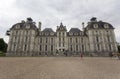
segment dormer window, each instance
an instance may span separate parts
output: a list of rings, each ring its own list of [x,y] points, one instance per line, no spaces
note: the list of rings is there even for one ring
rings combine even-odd
[[[45,35],[49,35],[49,33],[45,33]]]
[[[16,29],[19,29],[20,27],[20,25],[16,25]]]
[[[26,28],[29,29],[30,27],[30,25],[26,25]]]
[[[50,35],[54,35],[55,34],[51,32]]]
[[[78,33],[74,33],[74,35],[78,35]]]
[[[94,28],[98,28],[98,24],[94,24]]]
[[[73,35],[73,33],[69,33],[69,35]]]
[[[104,24],[104,28],[109,28],[108,24]]]

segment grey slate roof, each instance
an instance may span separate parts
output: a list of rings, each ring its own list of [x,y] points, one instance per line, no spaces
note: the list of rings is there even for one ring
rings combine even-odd
[[[53,28],[46,28],[41,32],[50,32],[48,33],[55,32],[51,29]]]
[[[81,36],[82,31],[78,28],[71,28],[69,32],[66,34],[69,36]]]
[[[74,33],[79,33],[81,30],[77,28],[71,28],[69,32]]]
[[[55,36],[57,34],[51,29],[53,28],[45,28],[44,30],[40,32],[40,36]]]
[[[15,28],[18,24],[20,27],[20,29],[25,29],[26,27],[26,25],[30,25],[30,29],[37,29],[36,24],[35,26],[34,22],[30,23],[18,23],[14,25],[13,25],[11,29],[17,29]]]
[[[98,28],[101,29],[105,29],[104,26],[104,24],[108,24],[109,28],[110,29],[114,29],[114,27],[110,24],[106,22],[99,21],[97,22],[89,22],[86,28],[93,29],[94,28],[94,24],[98,24]]]
[[[22,22],[21,23],[17,23],[13,25],[11,29],[16,29],[16,26],[20,26],[19,29],[26,29],[26,26],[29,25],[31,27],[28,29],[37,29],[36,24],[35,26],[35,22],[33,22],[32,17],[31,19],[30,17],[26,19],[26,22],[22,20]]]

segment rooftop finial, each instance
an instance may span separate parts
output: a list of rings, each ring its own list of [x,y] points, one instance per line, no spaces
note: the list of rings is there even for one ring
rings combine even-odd
[[[84,28],[85,25],[83,21],[82,24],[82,28],[84,32],[84,30],[85,26]]]
[[[61,21],[60,26],[63,26],[63,23]]]
[[[39,28],[39,31],[41,31],[41,24],[43,23],[39,22],[38,24]]]

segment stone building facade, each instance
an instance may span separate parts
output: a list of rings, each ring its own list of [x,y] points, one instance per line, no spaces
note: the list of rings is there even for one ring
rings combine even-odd
[[[113,52],[117,52],[117,45],[115,37],[114,28],[112,25],[106,22],[98,21],[97,20],[95,17],[91,18],[86,27],[85,27],[83,22],[82,24],[83,29],[82,31],[78,28],[72,28],[68,31],[66,27],[61,23],[57,28],[55,33],[51,28],[46,28],[43,30],[41,30],[41,22],[39,22],[38,28],[31,18],[27,18],[27,22],[23,21],[14,25],[7,31],[7,35],[9,35],[9,40],[8,47],[6,55],[9,56],[78,56],[82,54],[86,56],[107,56],[111,53]]]

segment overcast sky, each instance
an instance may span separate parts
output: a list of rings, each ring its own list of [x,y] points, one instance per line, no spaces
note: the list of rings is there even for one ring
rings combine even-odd
[[[8,36],[5,35],[6,30],[7,30],[12,27],[12,25],[16,23],[21,22],[21,20],[26,20],[27,17],[31,17],[36,23],[37,24],[40,20],[42,23],[42,29],[47,28],[45,27],[52,28],[55,30],[57,25],[59,25],[62,21],[63,23],[63,24],[67,26],[68,30],[69,29],[72,27],[77,27],[81,29],[82,27],[81,23],[84,22],[85,22],[86,25],[87,23],[91,17],[95,16],[99,20],[101,20],[110,23],[115,27],[115,31],[117,42],[120,42],[120,0],[6,0],[0,0],[0,38],[4,38],[5,41],[8,42]]]

